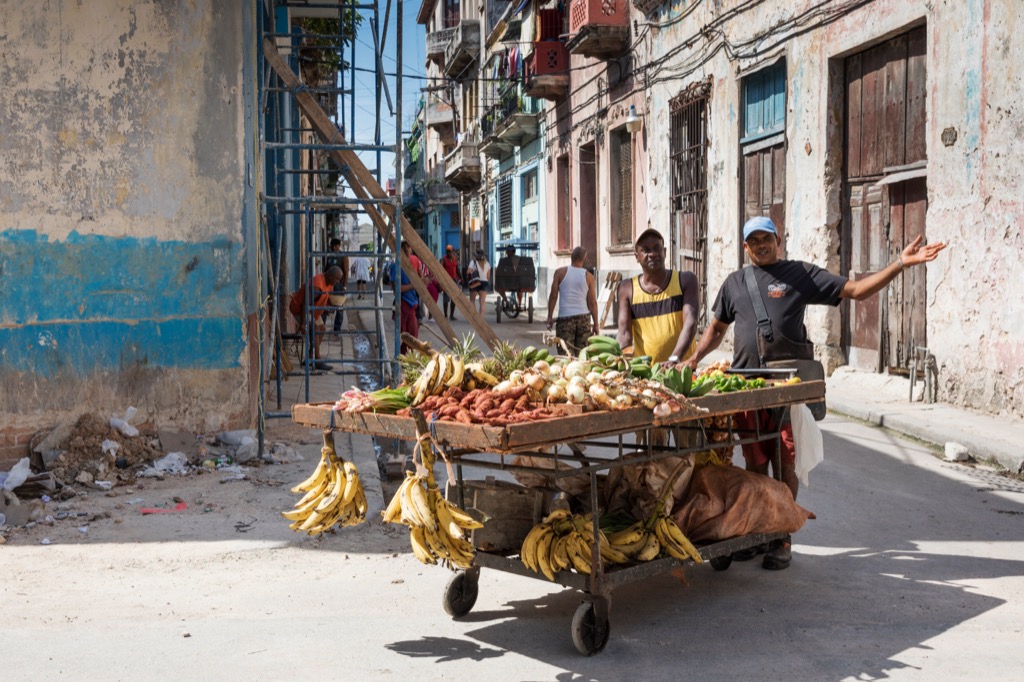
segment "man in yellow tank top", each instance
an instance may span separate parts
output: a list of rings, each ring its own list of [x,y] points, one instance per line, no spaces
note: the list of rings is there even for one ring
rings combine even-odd
[[[642,269],[641,275],[621,282],[618,291],[619,314],[617,339],[623,348],[632,345],[634,356],[650,355],[655,362],[679,363],[694,353],[699,301],[697,280],[693,272],[668,270],[665,266],[665,254],[664,241],[660,233],[653,229],[646,229],[635,242],[635,256]]]

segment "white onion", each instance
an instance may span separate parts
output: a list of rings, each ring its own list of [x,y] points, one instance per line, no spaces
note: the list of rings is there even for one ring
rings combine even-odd
[[[614,402],[617,407],[621,408],[625,408],[632,407],[633,403],[633,400],[631,396],[627,394],[620,394],[615,397]]]
[[[511,381],[506,380],[499,383],[493,389],[494,392],[503,392],[513,387],[513,385]]]
[[[586,374],[586,364],[580,361],[572,361],[566,365],[563,371],[563,376],[570,379],[574,377],[584,377]]]
[[[513,386],[517,386],[522,385],[523,376],[523,372],[519,370],[513,370],[509,375],[508,379]]]
[[[547,389],[547,399],[551,402],[566,402],[568,396],[567,395],[565,387],[557,384],[554,384]]]
[[[530,373],[524,374],[524,383],[531,389],[539,392],[544,390],[546,382],[544,377],[538,373]]]
[[[606,372],[602,375],[604,381],[611,381],[618,378],[622,376],[622,372],[615,370],[611,370]]]
[[[567,396],[570,402],[578,405],[583,404],[586,399],[586,392],[581,384],[572,384],[571,382],[566,391]]]
[[[543,360],[539,360],[533,365],[532,369],[543,374],[548,374],[551,370],[549,363]]]
[[[593,384],[599,382],[603,379],[602,374],[596,371],[592,371],[585,375],[586,382]]]
[[[611,407],[612,402],[605,387],[599,383],[595,383],[590,386],[588,392],[591,398],[601,407]]]
[[[669,416],[672,411],[667,403],[660,403],[653,408],[653,415],[658,418],[665,417]]]

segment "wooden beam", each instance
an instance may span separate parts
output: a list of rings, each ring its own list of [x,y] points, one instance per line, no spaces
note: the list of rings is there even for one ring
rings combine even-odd
[[[361,199],[373,198],[382,200],[383,213],[389,218],[401,220],[403,240],[411,245],[413,252],[419,257],[434,276],[443,292],[449,296],[483,342],[493,349],[499,340],[493,330],[465,296],[405,217],[389,202],[390,198],[354,151],[330,150],[330,154],[338,164],[354,194]],[[304,88],[299,78],[290,68],[271,39],[265,38],[263,42],[264,56],[286,87],[291,89],[298,105],[325,144],[345,144],[344,137],[320,106],[313,95]],[[403,254],[398,254],[407,275],[450,343],[457,341],[454,332],[446,317],[428,293],[424,284]],[[395,237],[384,215],[372,205],[366,205],[362,208],[369,216],[387,245],[394,250]]]

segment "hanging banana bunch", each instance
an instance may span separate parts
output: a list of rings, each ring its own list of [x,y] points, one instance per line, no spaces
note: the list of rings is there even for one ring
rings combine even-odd
[[[424,564],[434,565],[440,562],[451,567],[466,569],[472,566],[475,550],[468,536],[468,531],[484,527],[481,523],[442,496],[433,476],[433,459],[429,432],[421,432],[416,447],[419,457],[416,473],[408,472],[403,482],[382,515],[385,523],[400,523],[408,526],[410,530],[410,540],[414,555]]]
[[[338,524],[345,526],[357,525],[365,520],[368,505],[356,466],[351,462],[340,458],[335,451],[331,431],[326,431],[320,459],[313,473],[304,481],[291,489],[292,493],[304,493],[303,497],[294,505],[293,509],[282,513],[283,517],[292,522],[289,527],[293,530],[315,535],[325,532]]]

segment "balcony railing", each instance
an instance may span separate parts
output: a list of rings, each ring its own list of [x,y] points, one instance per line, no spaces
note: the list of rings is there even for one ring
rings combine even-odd
[[[537,115],[541,109],[537,101],[529,97],[522,97],[517,88],[513,87],[505,91],[496,105],[497,109],[494,113],[495,136],[504,141],[519,146],[525,142],[536,137],[538,128]]]
[[[426,54],[427,60],[439,65],[443,63],[446,49],[456,31],[454,27],[428,33],[426,37]]]
[[[481,45],[481,28],[479,20],[462,20],[450,39],[445,52],[445,74],[449,77],[460,81],[469,76],[470,68],[478,57]]]
[[[569,28],[571,37],[566,44],[570,53],[590,57],[606,58],[621,55],[629,44],[629,18],[630,0],[571,0]]]
[[[454,114],[452,106],[448,103],[436,100],[432,100],[427,103],[425,113],[425,120],[427,127],[435,131],[446,145],[453,145],[455,141],[454,128]]]
[[[531,97],[552,100],[561,99],[566,94],[569,84],[569,54],[564,42],[551,40],[534,42],[532,53],[525,58],[525,76],[524,93]]]
[[[441,168],[437,168],[424,180],[423,185],[428,205],[457,203],[459,199],[459,194],[457,190],[447,183],[445,176]]]
[[[479,144],[475,137],[469,137],[462,142],[450,153],[445,158],[445,179],[449,185],[462,192],[472,191],[480,186],[482,165],[480,157]]]

